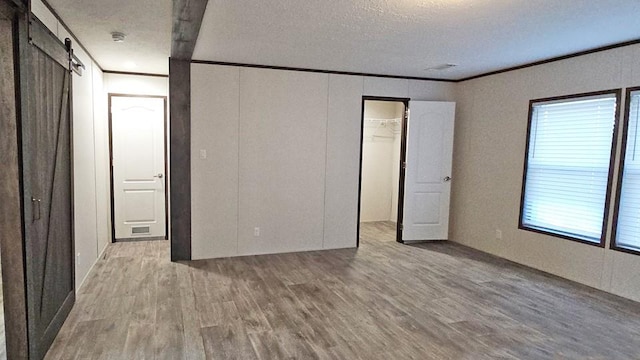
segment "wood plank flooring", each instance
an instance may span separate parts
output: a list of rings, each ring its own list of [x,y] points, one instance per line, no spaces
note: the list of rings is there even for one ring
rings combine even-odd
[[[394,242],[392,225],[364,223],[362,227],[360,248],[176,263],[169,262],[169,244],[165,241],[119,243],[110,245],[105,258],[97,263],[79,294],[77,303],[47,355],[49,359],[640,359],[640,304],[560,279],[450,243],[432,243],[407,246]]]

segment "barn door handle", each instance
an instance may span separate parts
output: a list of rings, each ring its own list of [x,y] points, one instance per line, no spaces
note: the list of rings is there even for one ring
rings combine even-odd
[[[41,216],[41,199],[37,199],[33,197],[31,198],[32,204],[32,210],[33,214],[32,215],[33,221],[40,220]]]

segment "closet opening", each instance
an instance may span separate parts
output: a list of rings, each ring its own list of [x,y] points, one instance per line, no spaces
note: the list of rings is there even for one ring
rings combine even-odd
[[[402,242],[402,230],[404,187],[404,166],[406,159],[407,116],[409,99],[399,98],[373,97],[363,97],[362,108],[361,153],[359,203],[358,247],[363,240],[369,243],[376,243],[392,241]]]

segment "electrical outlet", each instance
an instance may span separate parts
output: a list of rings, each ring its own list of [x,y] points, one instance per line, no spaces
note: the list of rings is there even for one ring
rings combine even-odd
[[[497,240],[501,240],[502,238],[502,231],[500,229],[496,229],[495,233],[495,237]]]
[[[199,153],[200,153],[200,159],[206,159],[207,157],[207,153],[206,149],[201,149]]]
[[[255,237],[259,237],[260,235],[260,229],[259,227],[255,227],[254,230],[254,235]]]

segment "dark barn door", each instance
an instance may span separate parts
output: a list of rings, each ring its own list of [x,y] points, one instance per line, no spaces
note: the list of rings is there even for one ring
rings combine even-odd
[[[21,73],[23,77],[22,97],[25,110],[22,120],[22,133],[25,243],[29,342],[30,358],[43,358],[71,309],[75,300],[73,249],[71,127],[70,99],[71,85],[71,75],[69,70],[69,55],[66,48],[34,19],[31,30],[32,44],[26,44],[23,53],[26,58]]]

